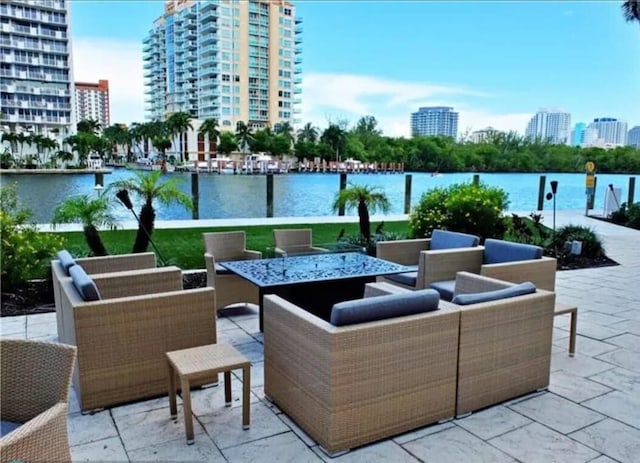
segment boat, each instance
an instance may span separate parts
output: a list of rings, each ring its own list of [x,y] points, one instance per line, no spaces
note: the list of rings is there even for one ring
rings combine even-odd
[[[206,161],[194,161],[191,163],[185,165],[186,170],[193,172],[226,173],[237,173],[237,166],[236,162],[230,158],[222,157],[216,157]]]
[[[256,174],[279,173],[289,172],[288,165],[272,158],[271,156],[264,154],[250,154],[245,157],[245,160],[241,168],[242,172],[248,174]]]
[[[175,171],[175,166],[169,163],[164,160],[157,160],[155,161],[149,158],[138,158],[134,162],[129,164],[129,168],[140,170],[154,171],[173,172]]]

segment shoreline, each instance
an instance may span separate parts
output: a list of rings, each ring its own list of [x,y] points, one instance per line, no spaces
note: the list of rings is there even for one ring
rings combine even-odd
[[[18,175],[33,174],[62,174],[66,175],[71,174],[96,174],[94,173],[111,174],[113,171],[113,169],[106,168],[96,169],[92,169],[86,168],[88,169],[0,169],[0,174],[14,174]]]

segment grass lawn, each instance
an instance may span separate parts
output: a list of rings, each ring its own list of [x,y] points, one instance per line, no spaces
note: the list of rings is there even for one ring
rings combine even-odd
[[[335,242],[341,231],[344,227],[345,236],[359,234],[358,223],[331,224],[301,224],[276,226],[272,225],[264,226],[230,227],[211,227],[180,229],[157,229],[152,233],[152,238],[168,265],[175,265],[183,269],[201,269],[205,267],[203,255],[204,251],[202,233],[209,232],[245,230],[247,238],[247,249],[256,250],[264,252],[269,248],[274,246],[273,235],[273,228],[311,228],[313,232],[313,240],[315,244]],[[122,254],[131,252],[137,230],[107,230],[99,232],[109,254]],[[88,255],[89,251],[82,232],[59,232],[54,234],[61,236],[65,241],[65,248],[73,255],[77,257]],[[384,231],[408,236],[409,226],[407,221],[384,223]],[[372,223],[372,230],[376,230],[377,223]],[[155,251],[150,244],[148,251]]]

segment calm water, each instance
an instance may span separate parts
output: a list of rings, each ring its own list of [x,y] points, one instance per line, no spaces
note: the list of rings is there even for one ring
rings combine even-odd
[[[231,218],[257,218],[266,216],[266,176],[200,174],[200,219]],[[305,174],[280,174],[274,177],[274,215],[294,217],[334,215],[331,206],[339,186],[339,176],[335,174]],[[39,223],[50,223],[54,208],[70,195],[79,194],[94,194],[94,174],[38,175],[19,175],[3,174],[0,178],[0,186],[17,181],[19,197],[22,203],[32,209],[35,221]],[[540,174],[480,174],[481,182],[504,189],[509,195],[509,211],[536,211]],[[546,174],[548,192],[550,180],[557,180],[559,184],[556,201],[558,210],[583,210],[585,206],[585,174],[555,174]],[[404,200],[405,174],[350,174],[347,181],[355,184],[380,186],[388,196],[392,204],[391,214],[403,214]],[[412,205],[416,204],[423,193],[432,188],[472,181],[473,173],[445,174],[439,177],[432,177],[428,174],[414,173],[412,184]],[[622,189],[622,202],[626,201],[630,175],[601,174],[597,176],[596,202],[593,212],[602,213],[605,189],[610,184]],[[158,206],[157,216],[158,220],[191,219],[191,213],[177,206]],[[126,169],[115,169],[112,174],[104,174],[105,184],[132,176],[132,172]],[[167,176],[181,178],[181,189],[191,195],[191,173],[172,173]],[[119,220],[131,220],[131,214],[123,206],[115,205],[113,211]],[[636,201],[640,199],[640,187],[636,184],[635,195]],[[552,209],[551,201],[545,201],[544,209]],[[139,209],[140,201],[133,197],[135,209]],[[355,215],[357,211],[347,211],[351,215]]]

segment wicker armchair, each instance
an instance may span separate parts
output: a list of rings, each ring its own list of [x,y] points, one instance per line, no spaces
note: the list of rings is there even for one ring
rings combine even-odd
[[[538,390],[547,388],[549,384],[555,293],[538,288],[535,293],[494,301],[461,306],[441,301],[442,306],[452,306],[460,308],[460,331],[458,361],[458,382],[456,412],[458,416]],[[511,283],[468,273],[463,271],[456,276],[456,295],[497,290],[513,286]]]
[[[436,311],[346,326],[334,326],[276,295],[264,296],[265,394],[330,453],[340,452],[454,416],[459,316],[457,309],[449,307]]]
[[[25,340],[1,339],[0,347],[1,420],[22,424],[12,432],[0,437],[0,462],[16,461],[33,462],[70,462],[71,458],[67,433],[68,395],[76,353],[75,347],[62,344]]]
[[[156,268],[156,258],[153,252],[142,253],[115,255],[96,257],[78,258],[74,259],[75,263],[81,266],[88,275],[103,273],[152,268]],[[62,318],[62,312],[60,308],[60,279],[69,277],[68,271],[61,263],[59,258],[51,261],[52,278],[57,321],[58,337],[59,341],[63,342],[67,342],[64,331],[64,322]]]
[[[61,280],[61,301],[66,332],[70,343],[78,347],[78,366],[74,373],[74,382],[82,410],[87,411],[166,394],[166,352],[216,343],[215,289],[209,287],[183,291],[181,270],[175,266],[151,269],[91,275],[102,299],[88,302],[83,299],[70,278]],[[202,382],[216,382],[216,376]]]
[[[257,259],[263,257],[260,251],[246,250],[246,238],[244,230],[235,232],[204,233],[203,237],[205,249],[204,257],[207,271],[207,285],[216,289],[216,306],[218,310],[222,309],[232,304],[245,303],[259,304],[259,291],[258,287],[222,267],[218,263],[223,261]]]
[[[276,255],[282,255],[307,254],[321,252],[327,252],[327,249],[319,247],[314,247],[312,244],[312,229],[273,229]]]

